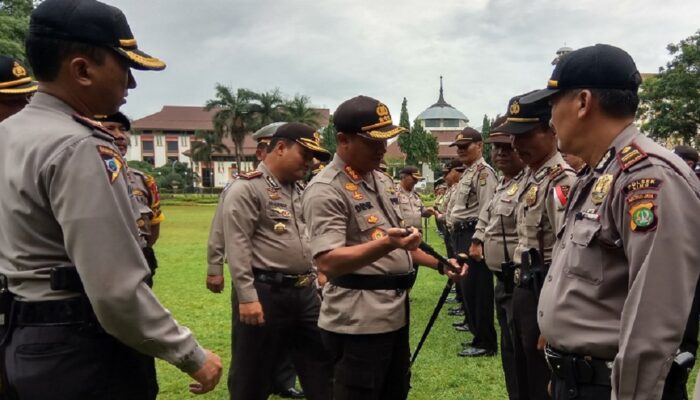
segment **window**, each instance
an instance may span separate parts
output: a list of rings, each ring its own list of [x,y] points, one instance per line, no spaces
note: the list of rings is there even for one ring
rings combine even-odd
[[[169,154],[173,153],[177,154],[178,152],[178,142],[177,140],[173,141],[174,140],[168,140],[167,143],[167,151]]]
[[[156,140],[156,146],[161,147],[163,146],[163,139],[162,135],[157,135],[155,136]]]
[[[460,121],[456,119],[445,119],[447,120],[443,120],[443,126],[446,127],[459,127],[459,123]]]
[[[149,163],[154,166],[155,166],[155,160],[153,156],[144,156],[143,159],[143,161]]]
[[[424,120],[424,126],[427,127],[439,127],[440,125],[440,120],[438,119],[428,119]]]
[[[142,151],[145,152],[151,152],[151,154],[154,150],[153,140],[143,140],[142,143]]]

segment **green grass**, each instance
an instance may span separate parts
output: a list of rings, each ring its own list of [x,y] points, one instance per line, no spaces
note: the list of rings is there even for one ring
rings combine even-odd
[[[230,359],[230,324],[231,319],[230,298],[231,291],[230,279],[227,272],[224,294],[213,294],[205,288],[206,264],[206,242],[214,209],[213,205],[193,205],[167,205],[163,207],[166,217],[156,249],[160,267],[155,278],[155,290],[160,300],[173,314],[178,321],[192,329],[201,344],[220,355],[224,364],[224,375],[217,389],[204,397],[210,399],[228,399],[226,376]],[[413,368],[412,388],[409,399],[471,399],[486,400],[507,398],[499,356],[490,358],[466,359],[457,357],[456,352],[460,350],[460,342],[471,339],[471,335],[456,332],[450,325],[455,319],[442,312],[420,354]],[[445,278],[430,270],[422,269],[417,282],[411,294],[411,348],[416,345],[445,283]],[[165,362],[158,361],[159,399],[178,400],[197,397],[188,392],[189,377]],[[432,226],[428,233],[429,243],[444,254],[444,247]],[[696,371],[693,371],[690,387],[694,384]]]

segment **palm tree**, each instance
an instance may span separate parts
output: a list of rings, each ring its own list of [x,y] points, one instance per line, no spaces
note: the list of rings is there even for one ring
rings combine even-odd
[[[256,130],[271,123],[276,122],[283,121],[285,117],[283,106],[285,102],[284,98],[278,88],[267,92],[256,94],[254,98],[256,101],[252,108],[252,112],[256,114],[255,125],[251,127],[251,130]]]
[[[235,155],[238,167],[242,166],[243,146],[245,136],[249,133],[254,121],[255,114],[253,110],[254,105],[253,102],[258,94],[246,89],[238,89],[234,95],[232,89],[217,82],[216,87],[215,99],[208,100],[205,105],[205,109],[209,111],[215,108],[217,111],[213,118],[215,132],[222,138],[229,135],[235,146]]]
[[[294,98],[286,102],[284,106],[287,122],[300,122],[315,128],[319,128],[319,124],[317,120],[318,116],[318,112],[309,106],[310,100],[308,96],[302,95],[295,95]]]
[[[206,163],[211,168],[211,163],[213,158],[213,154],[217,152],[222,153],[222,152],[231,153],[228,147],[222,143],[222,137],[219,131],[215,130],[213,131],[195,131],[194,135],[196,139],[191,143],[191,158],[193,162],[199,162]]]

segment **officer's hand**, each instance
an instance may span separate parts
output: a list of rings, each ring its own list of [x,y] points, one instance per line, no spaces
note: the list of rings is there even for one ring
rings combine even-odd
[[[190,392],[200,395],[206,393],[214,389],[218,383],[222,374],[222,363],[220,357],[216,354],[206,350],[205,351],[206,356],[204,365],[197,371],[189,374],[191,377],[197,381],[197,383],[191,383],[189,386]]]
[[[474,243],[471,243],[470,247],[469,248],[469,257],[475,260],[476,261],[481,261],[483,258],[483,250],[482,245]]]
[[[320,272],[318,272],[317,275],[317,284],[318,288],[323,288],[323,287],[327,282],[328,279],[326,275]]]
[[[541,334],[538,339],[537,346],[537,350],[544,352],[546,344],[546,340]]]
[[[468,265],[466,263],[460,266],[456,259],[449,259],[450,264],[454,267],[456,271],[459,271],[459,273],[454,272],[450,269],[445,269],[446,274],[453,282],[457,282],[463,277],[467,274],[468,269]]]
[[[208,275],[206,281],[206,285],[207,289],[214,293],[221,293],[224,288],[224,275]]]
[[[411,227],[407,229],[411,232],[409,235],[406,235],[406,229],[400,228],[389,228],[387,231],[389,241],[392,247],[399,248],[410,251],[417,249],[422,240],[420,232],[415,228]]]
[[[239,304],[239,318],[242,323],[255,326],[262,325],[265,323],[264,319],[264,315],[261,303],[257,301],[256,302],[242,303]]]

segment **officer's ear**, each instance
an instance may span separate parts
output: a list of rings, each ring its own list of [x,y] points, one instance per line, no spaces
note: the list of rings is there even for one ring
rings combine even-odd
[[[94,78],[93,74],[94,74],[92,63],[88,58],[81,56],[67,58],[66,64],[67,62],[68,73],[74,82],[81,86],[86,87],[91,86]]]
[[[582,119],[591,114],[593,105],[593,96],[590,90],[586,89],[582,89],[575,96],[574,103],[576,106],[578,118]]]
[[[345,147],[349,144],[351,139],[350,136],[342,132],[338,132],[337,135],[337,145],[340,146]]]

